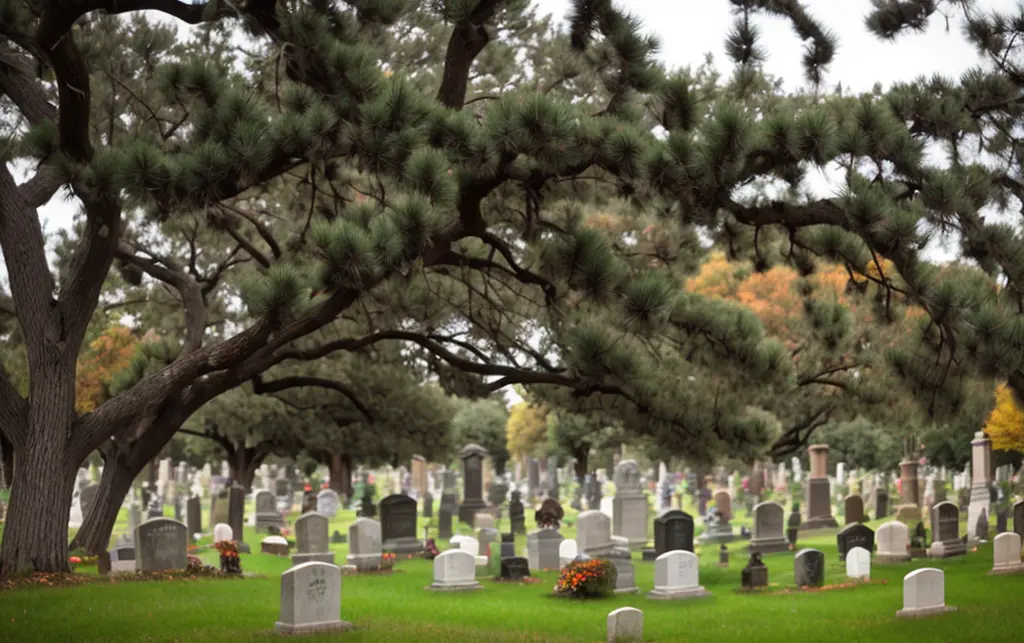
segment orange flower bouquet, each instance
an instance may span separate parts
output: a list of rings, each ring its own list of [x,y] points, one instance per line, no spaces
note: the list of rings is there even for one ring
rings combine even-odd
[[[242,574],[240,556],[237,541],[225,541],[216,542],[214,546],[220,554],[220,561],[221,571],[228,574]]]
[[[562,568],[558,581],[554,589],[557,594],[569,596],[573,598],[593,598],[607,596],[613,592],[617,578],[617,570],[610,561],[603,559],[592,559],[590,560],[574,560]]]

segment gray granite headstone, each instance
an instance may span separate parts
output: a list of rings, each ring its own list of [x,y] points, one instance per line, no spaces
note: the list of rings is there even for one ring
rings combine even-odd
[[[183,569],[187,568],[187,552],[188,538],[186,525],[169,518],[153,518],[142,523],[136,530],[135,539],[137,563],[137,569],[142,572],[158,572],[170,570]]]
[[[795,584],[800,587],[820,587],[824,585],[825,571],[825,556],[820,550],[806,548],[797,553],[794,562]]]

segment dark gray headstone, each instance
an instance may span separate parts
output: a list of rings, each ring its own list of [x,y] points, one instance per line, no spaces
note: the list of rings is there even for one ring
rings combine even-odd
[[[821,551],[808,548],[797,553],[794,560],[794,566],[795,584],[800,587],[820,587],[824,585],[825,573],[825,556]]]
[[[501,578],[511,580],[520,580],[530,576],[528,561],[525,557],[502,557],[500,563],[500,572]]]
[[[136,530],[135,539],[139,570],[143,572],[156,572],[187,568],[187,528],[185,524],[168,518],[154,518],[142,523]]]
[[[655,554],[659,556],[669,551],[678,550],[693,552],[694,522],[692,516],[680,510],[670,510],[657,517],[654,521],[654,530]]]
[[[845,524],[850,525],[856,523],[864,522],[865,518],[864,513],[864,504],[862,498],[858,495],[850,495],[844,499],[844,508]]]
[[[933,542],[937,541],[948,542],[959,540],[959,518],[960,512],[956,505],[949,502],[943,502],[934,506],[931,513],[932,525],[932,538]]]
[[[201,500],[198,496],[192,496],[187,500],[186,507],[186,521],[190,542],[196,533],[202,533]]]
[[[384,548],[399,553],[417,551],[421,548],[421,544],[417,537],[417,517],[418,511],[416,501],[410,497],[402,494],[394,494],[382,499],[379,506],[381,529]]]
[[[487,455],[487,451],[480,446],[471,444],[465,447],[460,454],[463,469],[464,489],[463,503],[459,507],[459,521],[472,526],[475,514],[488,506],[483,498],[483,467],[484,459]]]
[[[453,506],[442,503],[439,508],[438,515],[438,538],[443,539],[450,539],[453,534],[452,526],[453,520]]]
[[[875,490],[876,510],[876,518],[880,520],[884,518],[888,517],[888,506],[889,502],[888,491],[882,487]]]
[[[511,525],[511,529],[513,533],[526,534],[525,519],[525,508],[521,498],[521,493],[517,490],[512,492],[512,497],[509,503],[509,517]]]
[[[423,510],[422,508],[424,518],[432,518],[434,513],[434,499],[431,493],[429,491],[424,494],[422,501],[423,505]]]
[[[870,553],[874,553],[875,536],[875,532],[864,524],[856,523],[847,526],[837,533],[837,547],[839,555],[841,561],[845,561],[846,555],[849,551],[855,547],[861,547],[865,549]]]
[[[1024,499],[1014,504],[1012,509],[1013,525],[1014,530],[1024,541]]]

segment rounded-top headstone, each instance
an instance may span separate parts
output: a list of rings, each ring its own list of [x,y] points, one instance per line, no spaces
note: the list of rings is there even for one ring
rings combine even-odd
[[[607,619],[607,643],[641,643],[643,639],[643,631],[644,619],[642,610],[630,607],[622,607],[609,613]]]
[[[823,552],[812,548],[805,548],[797,553],[794,559],[794,566],[795,584],[799,587],[820,587],[824,584],[825,570],[825,558]]]
[[[213,542],[232,541],[233,539],[233,531],[230,525],[223,523],[219,523],[214,527],[213,534]]]
[[[282,574],[281,581],[280,615],[274,629],[284,634],[300,634],[351,629],[353,625],[340,619],[342,574],[340,567],[324,562],[307,562],[291,568]]]

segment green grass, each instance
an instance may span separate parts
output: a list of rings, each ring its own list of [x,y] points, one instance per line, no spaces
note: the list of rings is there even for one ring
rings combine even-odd
[[[432,565],[424,560],[399,561],[395,575],[344,577],[341,617],[356,624],[356,632],[308,637],[311,641],[388,642],[603,642],[606,613],[620,606],[634,606],[645,611],[645,641],[780,642],[981,641],[988,643],[1019,640],[1024,624],[1020,600],[1024,593],[1024,576],[987,577],[993,556],[989,545],[965,557],[943,561],[914,561],[901,565],[873,566],[872,577],[888,582],[820,592],[783,595],[747,595],[735,593],[746,558],[742,544],[731,546],[733,562],[727,570],[716,567],[717,547],[702,548],[701,582],[714,597],[680,602],[648,600],[644,594],[583,602],[550,597],[556,572],[537,572],[541,584],[503,586],[483,579],[484,591],[463,593],[434,593],[423,590],[431,581]],[[290,566],[289,560],[257,554],[242,557],[244,571],[267,576],[236,581],[193,581],[107,584],[55,589],[26,589],[0,594],[0,641],[34,642],[141,641],[225,642],[258,640],[270,636],[278,613],[279,575]],[[896,620],[894,614],[902,605],[902,578],[909,570],[928,565],[946,569],[946,603],[960,608],[956,613],[915,621]],[[836,555],[834,531],[801,538],[800,545],[819,548],[827,554],[827,584],[845,581],[845,568]],[[793,582],[792,554],[783,553],[766,556],[771,582],[785,588]],[[644,593],[653,587],[654,566],[635,556],[637,584]],[[355,516],[343,511],[331,526],[342,531]],[[344,545],[333,547],[339,564],[347,551]],[[247,531],[246,538],[258,551],[259,536]],[[201,555],[207,563],[215,563],[216,551]],[[575,531],[569,526],[562,531],[570,537]]]

